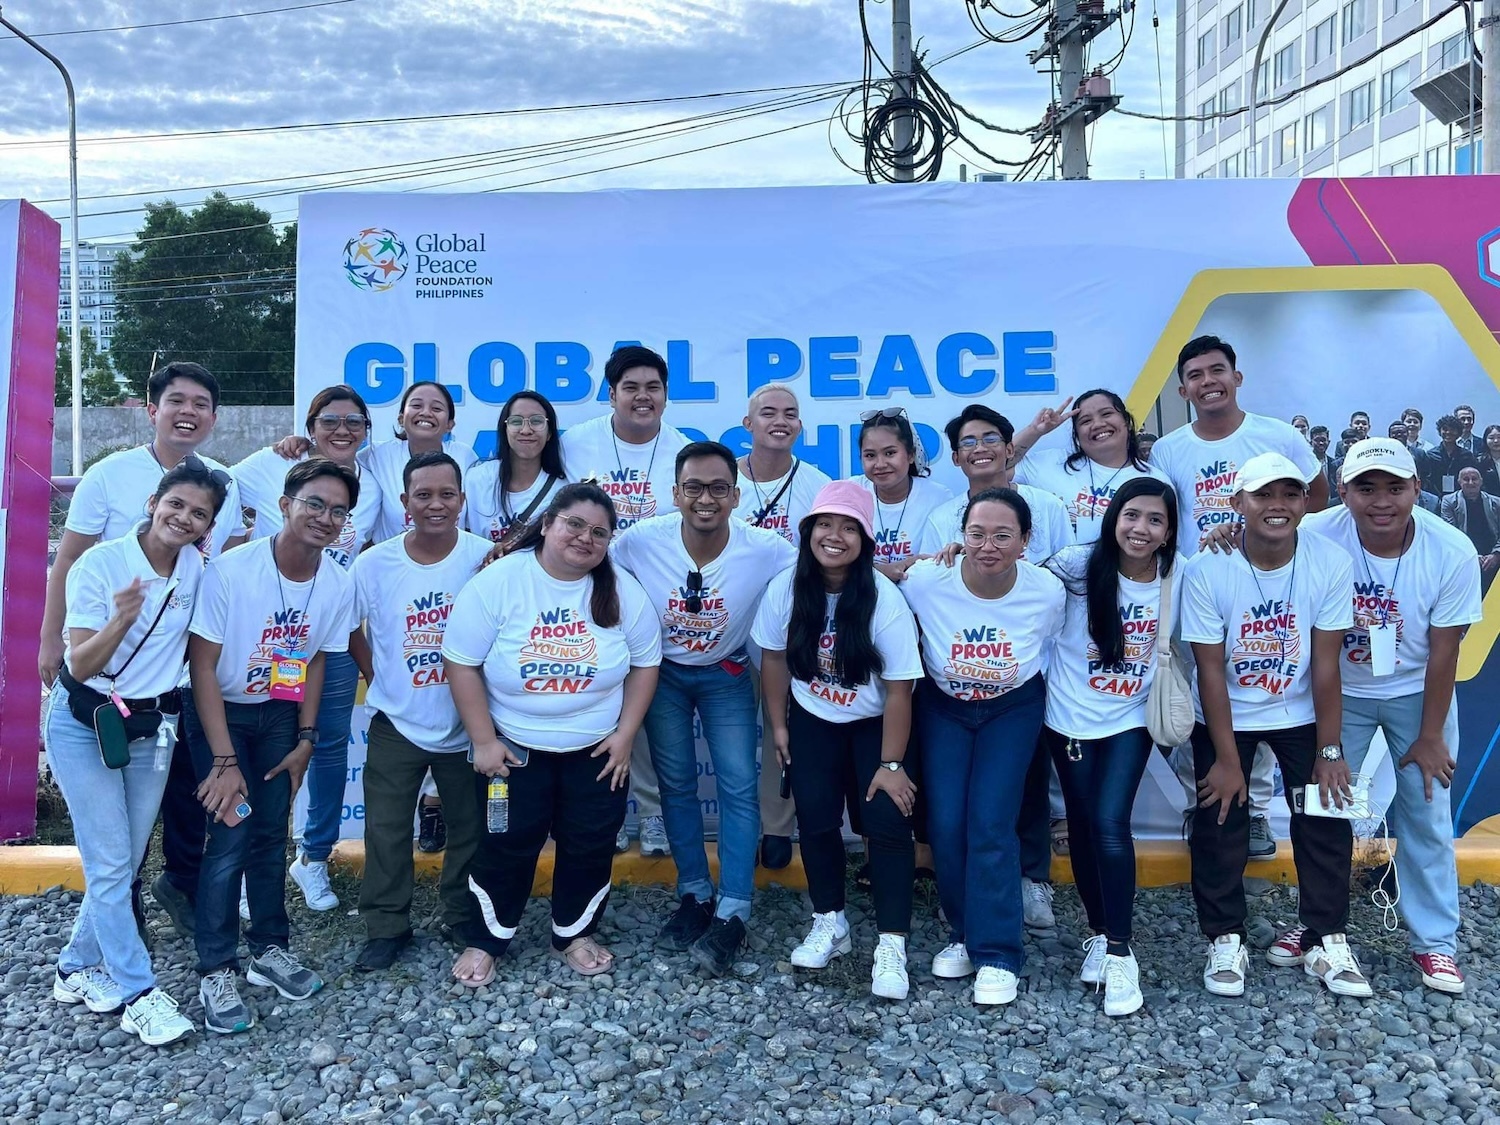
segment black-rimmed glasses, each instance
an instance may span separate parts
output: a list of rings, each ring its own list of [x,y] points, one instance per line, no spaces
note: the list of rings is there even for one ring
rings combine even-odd
[[[341,506],[330,506],[318,497],[304,497],[299,495],[287,497],[293,501],[303,504],[312,516],[319,517],[326,514],[336,524],[341,526],[348,520],[350,513],[348,508]]]
[[[689,479],[678,483],[677,487],[690,499],[700,498],[706,490],[713,499],[722,499],[727,498],[735,485],[721,480],[706,483],[695,479]]]

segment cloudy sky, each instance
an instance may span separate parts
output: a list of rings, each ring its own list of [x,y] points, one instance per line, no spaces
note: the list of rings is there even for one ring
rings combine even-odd
[[[294,217],[297,193],[322,186],[362,190],[573,190],[849,183],[860,180],[831,153],[828,122],[837,98],[819,96],[859,81],[862,55],[857,0],[5,0],[3,13],[64,60],[78,86],[83,237],[124,239],[139,226],[141,202],[170,197],[191,204],[214,188],[254,199],[280,221]],[[66,115],[60,79],[49,63],[13,37],[0,39],[0,195],[28,197],[59,217],[67,215]],[[979,42],[963,0],[913,0],[913,25],[935,77],[955,99],[989,121],[1020,128],[1035,124],[1050,96],[1049,83],[1024,57],[1035,44],[984,44],[947,61],[936,61]],[[1093,174],[1097,179],[1164,175],[1162,125],[1113,114],[1092,131]],[[1130,109],[1158,112],[1157,41],[1145,0],[1115,80]],[[1160,72],[1171,112],[1174,7],[1160,1]],[[1032,150],[1027,140],[978,132],[977,142],[999,158],[1021,159]],[[449,117],[385,125],[267,130],[272,126],[437,115]],[[867,8],[875,42],[885,53],[890,41],[888,4]],[[975,172],[984,162],[950,151],[941,178],[956,179],[963,161]],[[1118,52],[1122,36],[1113,29],[1095,42],[1094,62]],[[649,104],[497,114],[502,111],[641,101]],[[1004,11],[1029,11],[1029,0],[996,0]],[[1017,22],[991,14],[992,27],[1004,30]],[[840,148],[851,162],[859,155],[847,141]],[[701,97],[762,88],[764,93]]]

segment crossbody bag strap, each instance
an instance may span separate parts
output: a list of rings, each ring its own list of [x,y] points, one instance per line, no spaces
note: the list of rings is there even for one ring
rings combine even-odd
[[[531,518],[560,478],[550,473],[541,490],[532,499],[521,513],[514,518],[508,526],[505,534],[502,539],[510,538],[511,528],[522,529],[529,525]]]
[[[1163,663],[1171,654],[1171,632],[1173,624],[1172,595],[1173,576],[1170,572],[1161,579],[1160,597],[1161,603],[1158,614],[1157,663]]]
[[[794,465],[783,484],[764,506],[752,522],[753,526],[762,527],[764,519],[768,517],[782,497],[788,492],[794,480],[801,463],[799,459],[794,459]]]
[[[119,669],[113,673],[106,672],[101,674],[113,685],[116,680],[123,675],[154,632],[163,617],[175,591],[177,583],[173,582],[168,588],[156,615],[146,633]]]

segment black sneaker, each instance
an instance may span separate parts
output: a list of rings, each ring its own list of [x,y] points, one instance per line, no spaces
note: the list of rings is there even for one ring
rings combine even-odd
[[[769,870],[781,870],[789,866],[793,857],[792,842],[789,836],[766,835],[762,837],[760,859],[762,867]]]
[[[419,825],[418,850],[425,853],[436,853],[444,850],[446,846],[446,826],[441,805],[424,801],[421,805]]]
[[[685,952],[701,937],[707,932],[713,919],[713,902],[701,902],[692,894],[683,897],[677,909],[660,932],[659,945],[672,952]]]
[[[746,941],[746,926],[737,916],[726,919],[715,918],[706,932],[690,946],[689,953],[694,961],[715,976],[723,976],[733,965],[735,957]]]
[[[354,967],[359,971],[368,972],[388,969],[394,964],[402,951],[412,940],[412,932],[408,931],[392,937],[371,938],[367,940],[357,956]]]
[[[190,940],[196,935],[195,903],[173,884],[165,872],[161,872],[150,885],[153,896],[168,916],[179,935]]]

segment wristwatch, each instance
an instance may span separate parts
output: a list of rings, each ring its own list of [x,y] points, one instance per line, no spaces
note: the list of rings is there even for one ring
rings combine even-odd
[[[904,767],[904,763],[900,761],[881,761],[880,768],[888,770],[892,772],[901,771]]]
[[[1335,744],[1331,744],[1323,747],[1319,750],[1319,754],[1322,759],[1329,762],[1337,762],[1343,760],[1344,756],[1341,746]]]
[[[307,741],[311,742],[315,747],[318,742],[320,733],[317,728],[309,727],[298,729],[297,734],[298,742]]]

